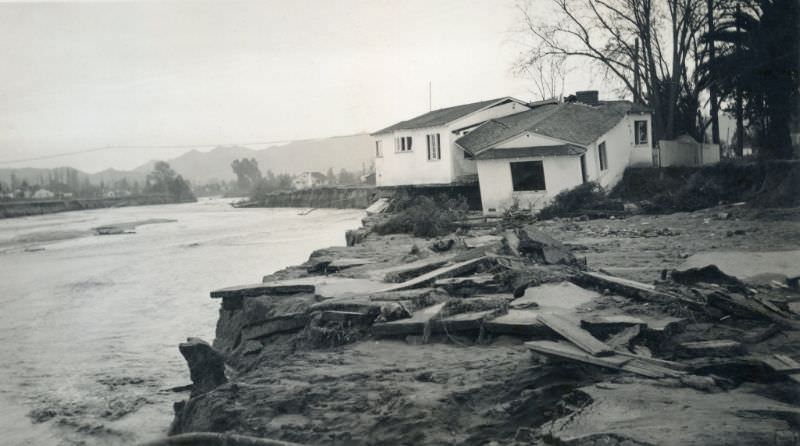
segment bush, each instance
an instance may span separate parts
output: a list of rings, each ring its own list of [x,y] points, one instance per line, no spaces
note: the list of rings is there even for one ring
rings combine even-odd
[[[538,217],[544,220],[553,218],[570,216],[588,210],[622,210],[623,206],[621,202],[617,200],[609,199],[604,190],[600,185],[594,182],[587,182],[568,190],[561,192],[554,197],[552,201],[539,212]]]
[[[445,235],[457,229],[457,222],[465,217],[468,207],[464,197],[452,198],[442,195],[433,198],[426,196],[411,197],[407,194],[397,194],[390,209],[393,213],[388,220],[375,226],[373,230],[379,234],[408,233],[420,237],[435,237]]]

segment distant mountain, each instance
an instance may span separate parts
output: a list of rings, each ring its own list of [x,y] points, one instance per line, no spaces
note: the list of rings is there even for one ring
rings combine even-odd
[[[337,172],[342,168],[352,172],[359,172],[364,168],[369,168],[373,160],[372,140],[367,133],[345,136],[310,140],[294,141],[287,144],[258,150],[240,146],[220,146],[206,152],[192,150],[178,157],[166,160],[174,170],[197,186],[216,180],[230,181],[236,178],[231,167],[232,160],[244,158],[256,158],[262,173],[270,171],[277,175],[282,173],[297,174],[306,171],[317,171],[325,173],[329,168]],[[78,178],[82,183],[86,177],[92,184],[111,184],[124,178],[131,184],[138,181],[142,186],[157,160],[152,160],[130,171],[110,169],[90,174],[78,170]],[[54,169],[36,168],[0,168],[0,181],[10,184],[12,172],[18,181],[26,180],[30,184],[47,184],[49,177],[57,172],[64,178],[67,170],[76,171],[68,166]]]
[[[317,171],[324,172],[331,168],[337,172],[342,169],[359,173],[363,167],[369,168],[373,160],[372,139],[367,133],[347,136],[310,140],[294,141],[284,145],[268,147],[259,151],[240,146],[221,146],[207,152],[193,150],[173,159],[167,161],[173,169],[195,184],[202,184],[215,180],[232,180],[236,178],[231,168],[232,160],[244,158],[255,158],[258,162],[260,170],[265,173],[269,170],[276,174],[284,173],[297,174],[306,171]],[[133,170],[139,172],[148,172],[152,170],[152,161]]]

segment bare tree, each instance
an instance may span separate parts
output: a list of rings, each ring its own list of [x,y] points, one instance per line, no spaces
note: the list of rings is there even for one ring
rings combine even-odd
[[[657,138],[674,138],[678,130],[676,117],[681,96],[692,94],[697,91],[690,83],[696,79],[693,75],[694,63],[689,59],[693,44],[705,24],[705,0],[548,0],[552,11],[544,11],[530,0],[520,7],[525,21],[525,32],[530,38],[530,46],[518,63],[524,66],[547,66],[547,59],[582,59],[599,67],[604,77],[619,84],[632,95],[635,101],[643,103],[654,109],[654,132]]]

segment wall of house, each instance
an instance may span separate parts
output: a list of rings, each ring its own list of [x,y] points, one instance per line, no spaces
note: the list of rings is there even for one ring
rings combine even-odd
[[[516,202],[521,208],[538,210],[545,206],[555,195],[564,190],[572,188],[582,183],[580,160],[579,156],[557,156],[553,157],[531,157],[507,159],[479,160],[477,166],[480,182],[481,197],[484,214],[491,215],[500,214]],[[535,161],[543,161],[546,191],[513,191],[510,162]]]
[[[587,148],[586,160],[588,181],[597,181],[605,189],[610,189],[619,182],[626,168],[634,166],[652,166],[652,129],[649,115],[628,115],[619,123],[608,132]],[[648,143],[638,145],[634,144],[634,124],[635,120],[646,120],[648,124]],[[607,170],[601,171],[600,167],[598,145],[605,141],[608,166]]]
[[[694,166],[717,163],[720,159],[719,154],[719,145],[715,144],[702,144],[691,141],[667,140],[659,140],[659,154],[661,167],[676,166]]]
[[[452,182],[453,176],[453,150],[450,142],[448,130],[444,127],[396,131],[391,134],[379,135],[378,139],[382,141],[383,153],[383,158],[376,158],[376,183],[378,187],[405,185],[444,184]],[[441,141],[441,160],[428,160],[426,135],[439,133]],[[395,152],[394,137],[412,136],[412,150],[407,152]]]

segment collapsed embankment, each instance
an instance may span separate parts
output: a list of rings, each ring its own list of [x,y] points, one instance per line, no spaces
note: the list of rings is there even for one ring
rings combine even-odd
[[[195,339],[180,346],[195,382],[190,399],[177,404],[171,433],[207,432],[230,433],[309,444],[470,444],[653,445],[793,444],[800,422],[800,400],[792,367],[778,364],[774,360],[800,355],[797,307],[800,293],[783,286],[748,284],[712,271],[653,283],[633,282],[587,271],[587,262],[574,258],[592,249],[587,235],[566,246],[541,233],[537,227],[475,222],[444,238],[448,243],[401,234],[378,236],[367,226],[350,246],[317,250],[306,263],[263,278],[263,283],[214,291],[221,304],[214,348]],[[711,250],[741,246],[741,241],[724,233],[734,217],[716,209],[670,219],[670,231],[661,231],[662,218],[639,216],[635,235],[617,231],[591,236],[611,243],[647,241],[648,247],[619,268],[636,267],[645,255],[671,269],[684,255],[652,246],[673,246],[676,234],[690,234],[699,223],[708,228],[690,249]],[[759,214],[741,209],[734,218],[759,226],[763,237],[778,233],[770,244],[800,248],[799,239],[784,239],[778,229],[797,217],[797,210],[775,220],[761,220]],[[603,220],[554,222],[559,226],[599,225]],[[235,440],[225,444],[260,444]]]
[[[275,192],[264,194],[244,202],[236,203],[236,207],[287,207],[330,208],[343,209],[352,208],[363,209],[368,207],[377,197],[376,189],[372,187],[320,187],[291,191]]]
[[[137,196],[110,198],[76,199],[42,200],[0,202],[0,218],[9,218],[62,212],[117,207],[169,204],[184,202],[175,200],[171,195],[142,195]]]

